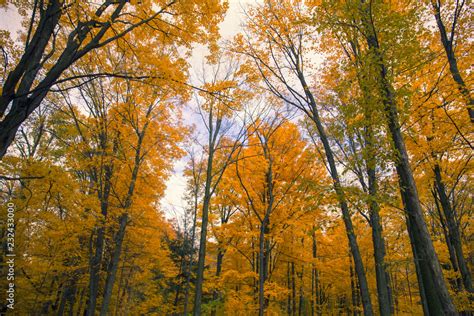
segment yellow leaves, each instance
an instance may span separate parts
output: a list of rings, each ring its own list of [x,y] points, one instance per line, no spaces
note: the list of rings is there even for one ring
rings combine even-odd
[[[310,7],[319,6],[320,6],[324,3],[323,2],[322,0],[308,0],[304,2]]]
[[[242,273],[243,272],[235,270],[229,269],[225,271],[224,271],[221,277],[225,284],[225,280],[229,280],[229,282],[249,282],[253,280],[257,280],[259,275],[254,272],[250,271]]]
[[[240,107],[237,82],[233,80],[221,80],[216,82],[204,84],[203,89],[204,91],[200,91],[199,94],[204,97],[205,101],[202,107],[205,111],[210,112],[214,112],[217,118],[222,118],[227,117],[231,115],[234,111],[237,111]]]
[[[269,282],[265,282],[265,296],[272,300],[281,300],[285,298],[288,294],[289,293],[289,289],[282,286],[275,282],[271,282],[267,281]]]

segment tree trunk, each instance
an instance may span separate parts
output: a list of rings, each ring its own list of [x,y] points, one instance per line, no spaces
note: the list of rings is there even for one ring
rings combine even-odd
[[[185,233],[184,235],[183,244],[182,246],[183,252],[181,256],[180,265],[180,267],[178,275],[183,275],[185,268],[186,263],[184,262],[186,261],[184,249],[186,248],[186,240],[187,238]],[[179,299],[182,289],[182,283],[181,281],[177,281],[179,282],[177,286],[175,297],[173,305],[175,308],[177,307],[179,303]]]
[[[138,138],[136,147],[133,167],[127,193],[124,199],[124,203],[122,205],[124,212],[119,218],[119,228],[115,238],[115,248],[107,270],[107,274],[100,315],[102,316],[106,316],[107,314],[112,294],[119,263],[122,248],[125,236],[126,228],[128,224],[128,211],[132,204],[132,200],[139,171],[142,159],[142,150],[141,152],[143,141],[148,125],[150,121],[147,121],[138,135]],[[148,118],[152,111],[148,111],[147,118]]]
[[[422,308],[424,315],[430,315],[429,312],[427,299],[427,295],[425,291],[425,286],[423,282],[422,272],[421,267],[420,261],[416,259],[418,258],[416,251],[415,244],[412,229],[408,226],[411,226],[407,215],[406,222],[407,220],[407,228],[410,240],[410,243],[412,250],[414,261],[415,270],[418,282],[418,287]],[[410,285],[408,277],[408,270],[407,272],[407,277],[408,285]],[[410,294],[410,301],[412,302],[411,292]]]
[[[379,214],[380,207],[377,201],[377,185],[375,169],[369,165],[367,172],[368,172],[368,182],[370,198],[369,205],[371,226],[372,228],[372,238],[374,250],[374,254],[377,288],[380,316],[391,315],[391,306],[389,294],[389,285],[387,277],[385,262],[385,245],[382,233],[382,227]]]
[[[358,315],[358,310],[357,312],[358,304],[358,300],[356,290],[356,278],[354,275],[351,257],[349,255],[349,268],[350,276],[351,292],[352,312],[353,315],[356,316]]]
[[[301,271],[299,277],[299,283],[300,281],[299,288],[299,300],[298,311],[298,315],[301,316],[303,315],[304,301],[304,284],[303,280],[304,272],[304,265],[301,265]]]
[[[298,76],[310,104],[312,112],[310,117],[315,124],[321,141],[323,145],[325,154],[331,177],[333,181],[333,186],[341,209],[343,221],[344,222],[351,252],[354,260],[355,270],[360,283],[360,289],[365,316],[369,316],[373,315],[373,311],[368,284],[362,259],[354,230],[352,221],[344,191],[340,182],[339,175],[332,150],[325,130],[320,119],[315,98],[309,89],[304,75],[299,68],[298,71]]]
[[[195,289],[195,296],[193,316],[200,316],[201,314],[202,288],[204,276],[204,270],[206,250],[207,234],[208,217],[209,205],[209,197],[204,199],[203,207],[203,211],[202,218],[200,239],[199,250],[197,273]],[[206,191],[207,189],[207,183],[206,185]]]
[[[259,316],[264,316],[265,306],[264,286],[266,279],[266,270],[265,265],[266,267],[265,239],[266,221],[261,224],[259,238],[259,293],[258,297],[259,307]]]
[[[313,261],[312,266],[312,271],[311,302],[311,306],[312,316],[316,315],[314,314],[320,315],[321,311],[319,289],[319,274],[315,263]],[[315,227],[313,227],[312,236],[312,257],[314,261],[317,257],[317,244],[315,231]]]
[[[68,288],[66,287],[62,293],[61,298],[59,304],[57,315],[59,316],[63,316],[66,308],[66,304],[68,299]]]
[[[291,277],[292,281],[291,290],[292,308],[292,315],[295,316],[296,314],[296,279],[295,266],[294,262],[291,262]]]
[[[373,314],[372,305],[370,297],[369,289],[364,267],[353,225],[346,199],[342,186],[341,186],[337,169],[331,148],[330,148],[328,140],[318,117],[316,120],[318,127],[320,137],[324,146],[333,181],[333,185],[337,195],[342,213],[342,217],[344,222],[349,243],[351,253],[354,260],[355,270],[360,283],[360,292],[364,309],[364,315],[368,316]]]
[[[415,260],[419,260],[422,280],[427,296],[428,307],[431,315],[453,315],[457,313],[448,291],[437,256],[424,219],[420,203],[416,186],[409,162],[408,155],[400,128],[397,109],[392,87],[389,82],[387,76],[387,71],[380,50],[378,41],[374,27],[371,22],[370,13],[367,5],[362,0],[362,4],[367,7],[362,11],[362,21],[366,34],[367,44],[374,57],[374,61],[377,68],[380,92],[385,111],[389,131],[394,147],[396,156],[395,161],[403,203],[408,216],[409,228],[412,232],[413,239],[416,252]],[[430,289],[435,289],[432,294]]]
[[[214,115],[211,107],[208,117],[209,130],[208,141],[208,150],[209,150],[207,162],[206,176],[202,212],[201,228],[198,258],[197,274],[195,288],[195,295],[193,315],[196,316],[201,316],[202,293],[202,289],[204,278],[205,258],[206,254],[207,236],[207,232],[210,204],[212,195],[213,167],[213,162],[216,146],[217,139],[221,128],[222,118],[216,118],[214,124]]]
[[[216,272],[215,274],[217,280],[220,276],[222,270],[222,266],[224,254],[223,250],[221,250],[220,247],[217,254],[216,267]],[[213,302],[216,303],[219,298],[219,294],[218,290],[214,290],[213,297]],[[214,316],[216,316],[217,310],[216,306],[213,306],[211,311],[211,315]]]
[[[102,316],[106,316],[109,308],[110,302],[112,296],[113,288],[118,267],[122,248],[125,235],[126,227],[128,223],[128,215],[129,214],[125,213],[120,216],[119,223],[119,229],[116,235],[115,240],[115,248],[110,262],[107,271],[107,275],[104,292],[102,304],[100,314]]]
[[[108,213],[108,209],[111,186],[112,168],[111,166],[107,166],[105,170],[104,179],[104,186],[99,195],[101,206],[101,214],[103,217],[104,222],[101,221],[99,228],[97,230],[97,236],[95,242],[95,250],[94,255],[90,258],[89,269],[89,299],[87,307],[87,315],[91,316],[96,314],[95,313],[97,302],[98,290],[100,279],[100,274],[99,274],[102,262],[102,258],[104,249],[105,231],[105,223]]]
[[[288,292],[287,297],[287,315],[290,316],[291,314],[291,290],[290,292],[291,286],[290,269],[290,263],[288,260],[287,265],[287,288]]]
[[[451,267],[456,274],[459,270],[455,251],[451,241],[450,237],[443,213],[439,204],[439,198],[436,192],[433,189],[432,193],[440,221],[440,223],[448,250],[450,262],[451,262]],[[462,288],[462,282],[461,278],[457,277],[453,280],[450,280],[453,287],[459,292]]]
[[[456,219],[456,215],[452,207],[447,194],[445,186],[442,180],[440,167],[437,163],[434,168],[436,189],[437,190],[441,205],[446,219],[449,239],[451,244],[454,249],[456,257],[457,265],[461,273],[463,284],[466,290],[472,293],[473,291],[472,283],[471,274],[467,265],[465,259],[462,248],[461,238],[459,229],[459,225]]]
[[[85,296],[86,289],[81,289],[80,292],[81,293],[80,296],[78,307],[76,311],[76,316],[85,315],[87,311],[87,309],[83,309],[84,300]]]

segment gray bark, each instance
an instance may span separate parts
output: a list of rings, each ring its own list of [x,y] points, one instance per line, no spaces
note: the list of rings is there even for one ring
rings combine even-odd
[[[436,188],[439,198],[445,217],[447,224],[448,235],[449,243],[454,250],[455,254],[454,257],[457,265],[452,268],[459,268],[461,275],[464,287],[469,292],[473,293],[471,274],[467,265],[462,247],[461,237],[459,229],[459,225],[456,219],[456,215],[452,207],[447,194],[445,186],[442,180],[440,167],[437,163],[434,167],[435,180]]]
[[[400,128],[398,116],[398,112],[392,88],[387,77],[387,70],[380,49],[379,44],[374,26],[371,21],[370,13],[367,5],[362,0],[362,5],[367,6],[362,13],[362,22],[364,29],[368,47],[374,57],[379,81],[379,90],[381,95],[386,117],[388,128],[396,154],[395,161],[403,203],[407,214],[409,223],[408,227],[413,237],[414,247],[416,251],[413,256],[419,263],[423,286],[425,290],[428,308],[431,315],[452,315],[456,314],[455,307],[449,294],[435,250],[424,219],[413,174],[411,169],[405,144]]]
[[[214,149],[213,147],[210,151],[208,158],[208,164],[206,174],[206,180],[204,196],[204,200],[202,210],[201,228],[198,258],[197,275],[196,280],[195,291],[195,295],[193,315],[196,316],[201,316],[202,292],[202,287],[204,278],[205,258],[206,254],[207,234],[207,230],[209,213],[209,209],[211,197],[212,166],[213,162]]]

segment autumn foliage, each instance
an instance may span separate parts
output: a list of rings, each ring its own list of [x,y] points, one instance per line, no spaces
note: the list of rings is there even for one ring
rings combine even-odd
[[[17,35],[1,29],[0,164],[2,244],[1,312],[10,315],[331,315],[469,315],[474,312],[473,262],[473,140],[472,5],[469,1],[354,1],[258,1],[236,8],[235,3],[217,0],[51,1],[0,1],[1,15],[16,13],[20,20]],[[239,28],[232,38],[222,39],[220,26],[229,10],[241,10]],[[168,196],[179,193],[180,205],[170,203]],[[174,178],[181,178],[184,188],[172,187]],[[205,52],[200,66],[196,62],[196,52]],[[14,208],[14,226],[6,223]]]

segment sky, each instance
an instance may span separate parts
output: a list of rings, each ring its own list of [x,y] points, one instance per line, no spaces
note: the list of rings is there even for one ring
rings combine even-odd
[[[17,12],[17,11],[10,6],[8,6],[4,8],[0,8],[0,29],[3,30],[8,30],[13,35],[15,35],[17,30],[20,28],[21,24],[21,17]]]
[[[186,180],[183,174],[187,161],[187,156],[175,163],[174,172],[167,182],[167,187],[164,198],[160,201],[165,214],[169,218],[178,218],[183,212],[185,207],[184,196],[186,185]],[[229,0],[229,8],[224,20],[220,25],[220,33],[223,40],[229,40],[239,32],[241,22],[243,19],[243,9],[248,5],[257,2],[250,0]],[[189,61],[191,65],[190,74],[200,73],[203,61],[208,53],[207,49],[203,45],[195,48]],[[193,118],[194,116],[190,108],[183,109],[185,123],[196,125],[196,129],[199,130],[201,122]]]

